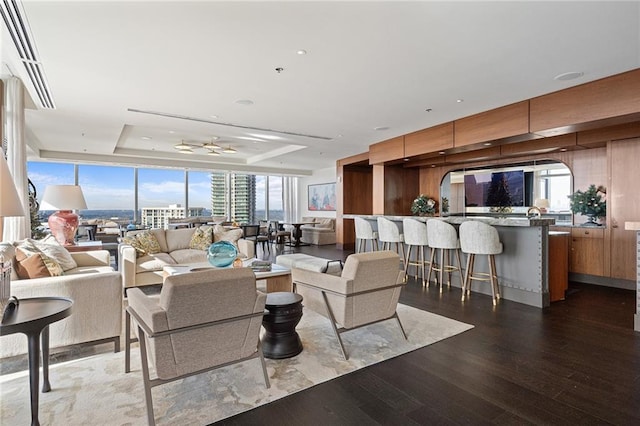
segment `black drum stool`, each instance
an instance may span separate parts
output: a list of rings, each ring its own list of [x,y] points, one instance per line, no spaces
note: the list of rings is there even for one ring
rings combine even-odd
[[[274,292],[267,295],[265,307],[268,312],[263,316],[263,325],[266,331],[262,338],[262,347],[263,353],[266,358],[275,359],[290,358],[300,353],[304,349],[295,328],[302,316],[302,296],[298,294],[289,292]]]

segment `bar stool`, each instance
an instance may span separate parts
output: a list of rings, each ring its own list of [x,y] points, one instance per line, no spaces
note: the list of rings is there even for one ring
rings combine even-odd
[[[384,217],[377,217],[378,231],[378,239],[381,244],[382,242],[382,250],[390,250],[392,244],[395,244],[395,250],[400,256],[401,261],[404,262],[404,236],[400,232],[396,223]]]
[[[468,254],[465,278],[463,286],[462,300],[464,301],[466,296],[470,294],[471,280],[487,281],[491,282],[493,305],[496,305],[500,297],[497,273],[495,263],[495,255],[503,252],[503,245],[500,241],[497,230],[493,226],[477,221],[467,221],[460,224],[460,242],[463,253]],[[489,273],[484,273],[478,272],[474,275],[473,273],[475,258],[476,255],[488,255]]]
[[[355,217],[354,219],[356,239],[358,243],[356,247],[356,253],[361,252],[366,252],[367,245],[367,241],[370,241],[371,247],[371,251],[378,251],[378,232],[374,231],[370,222],[363,218],[359,217]]]
[[[444,271],[448,273],[448,285],[451,286],[451,278],[452,272],[457,271],[460,277],[461,287],[464,285],[461,269],[460,248],[460,241],[454,226],[442,220],[436,219],[429,219],[427,222],[428,243],[431,248],[430,267],[427,279],[429,283],[432,271],[439,272],[439,279],[437,279],[440,285],[440,292],[442,292]],[[451,258],[451,251],[454,252],[458,262],[458,266],[453,265]],[[436,250],[440,250],[440,259],[439,263],[435,263]],[[445,264],[445,251],[447,255]]]
[[[419,269],[421,272],[423,286],[426,286],[425,264],[430,262],[425,261],[424,250],[429,248],[428,243],[426,223],[420,221],[412,218],[405,218],[403,221],[403,232],[405,244],[407,245],[407,253],[405,261],[405,280],[407,279],[408,268],[410,265],[415,266],[415,278],[417,281]],[[411,252],[413,247],[417,247],[418,250],[415,261],[411,261]]]

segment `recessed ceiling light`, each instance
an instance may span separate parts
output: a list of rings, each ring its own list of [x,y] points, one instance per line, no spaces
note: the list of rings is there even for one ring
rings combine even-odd
[[[219,118],[218,115],[210,115],[210,118],[216,119]]]
[[[307,51],[302,49],[298,50],[296,53],[299,55],[306,55],[307,53]]]
[[[170,135],[171,134],[175,134],[175,131],[171,130],[169,130]]]
[[[152,138],[148,136],[142,136],[141,139],[146,140],[151,140]]]
[[[439,151],[439,155],[445,155],[445,151]]]
[[[381,126],[379,127],[375,127],[374,130],[378,131],[382,131],[387,130],[390,128],[385,126]]]
[[[434,168],[437,166],[434,164],[432,164],[431,167]]]
[[[493,144],[490,142],[486,142],[482,144],[485,146],[489,146]]]
[[[339,138],[343,137],[343,134],[339,134],[335,137]]]
[[[457,99],[456,101],[457,103],[461,103],[465,101],[462,99]]]
[[[408,158],[404,158],[403,161],[407,162],[410,160]]]
[[[568,150],[566,148],[562,148],[561,147],[560,152],[565,152]]]
[[[583,76],[585,72],[577,72],[573,71],[575,72],[568,72],[560,74],[554,77],[554,80],[563,81],[572,80]]]
[[[247,99],[239,99],[241,100],[236,100],[235,103],[242,105],[249,106],[254,104],[255,103],[251,100]]]

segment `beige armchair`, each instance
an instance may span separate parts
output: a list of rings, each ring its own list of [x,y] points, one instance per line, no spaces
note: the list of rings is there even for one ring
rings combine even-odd
[[[341,348],[344,358],[348,359],[340,334],[349,330],[393,318],[397,320],[404,338],[407,338],[396,311],[397,302],[403,285],[403,272],[399,270],[399,255],[390,251],[378,251],[349,255],[346,261],[341,275],[337,276],[296,268],[292,269],[292,279],[295,291],[303,296],[306,307],[329,318]]]
[[[256,290],[255,274],[248,268],[233,269],[213,269],[167,277],[159,297],[147,296],[138,288],[129,289],[126,320],[125,349],[125,371],[130,372],[130,326],[132,317],[139,336],[143,377],[149,425],[155,424],[151,391],[152,387],[234,363],[260,357],[266,388],[270,386],[259,338],[266,298],[266,294]],[[157,378],[151,379],[149,373],[149,361],[154,366]]]

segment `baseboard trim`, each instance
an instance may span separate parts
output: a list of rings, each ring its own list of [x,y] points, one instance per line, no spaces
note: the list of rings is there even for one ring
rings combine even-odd
[[[590,284],[623,289],[636,291],[636,282],[634,281],[622,279],[606,277],[575,273],[569,273],[569,281],[573,281]]]

